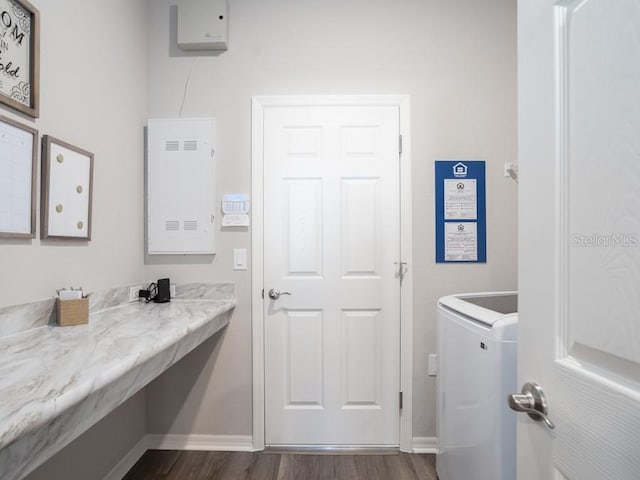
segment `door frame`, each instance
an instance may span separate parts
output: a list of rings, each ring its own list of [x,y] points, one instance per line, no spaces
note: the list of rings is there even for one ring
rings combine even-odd
[[[265,449],[265,392],[264,369],[265,360],[264,341],[264,308],[262,294],[264,274],[263,182],[264,176],[264,113],[267,108],[294,106],[398,106],[402,144],[400,159],[400,261],[408,264],[400,287],[400,389],[403,393],[403,405],[399,414],[400,434],[400,450],[411,452],[413,447],[412,421],[413,347],[412,203],[411,182],[410,95],[321,95],[316,96],[252,96],[252,156],[251,165],[252,179],[251,196],[253,205],[251,237],[252,265],[252,370],[253,400],[253,449],[260,450]]]

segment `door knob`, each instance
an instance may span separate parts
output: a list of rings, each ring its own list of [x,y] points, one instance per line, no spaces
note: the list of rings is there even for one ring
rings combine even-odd
[[[532,382],[526,382],[523,386],[520,394],[512,394],[507,397],[509,407],[513,410],[527,413],[529,417],[537,421],[543,421],[551,429],[555,429],[555,424],[551,421],[547,415],[548,411],[548,407],[544,393],[540,386]]]
[[[268,294],[269,298],[275,300],[279,299],[281,295],[291,295],[291,293],[289,292],[282,292],[275,288],[271,288],[268,292]]]

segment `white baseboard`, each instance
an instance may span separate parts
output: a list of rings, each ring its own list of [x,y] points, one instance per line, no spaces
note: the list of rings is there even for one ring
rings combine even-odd
[[[139,441],[123,459],[105,476],[103,480],[121,480],[148,449],[167,450],[195,450],[218,451],[254,451],[253,444],[253,437],[249,435],[182,435],[168,434],[170,435],[148,434],[142,437]],[[437,437],[413,437],[412,453],[424,453],[437,454]]]
[[[126,474],[144,454],[148,450],[197,450],[220,451],[253,451],[253,437],[248,435],[246,436],[234,435],[166,435],[148,434],[143,437],[140,440],[122,460],[105,476],[103,480],[121,480]]]
[[[420,453],[437,454],[438,452],[437,437],[413,437],[413,446],[412,453]]]
[[[105,476],[103,480],[121,480],[143,455],[148,449],[148,436],[144,435],[130,451],[127,455],[121,459],[115,467]]]
[[[177,435],[173,434],[165,435],[147,434],[149,449],[168,450],[197,450],[220,451],[253,451],[253,437],[249,435],[199,435],[195,434],[187,435]]]

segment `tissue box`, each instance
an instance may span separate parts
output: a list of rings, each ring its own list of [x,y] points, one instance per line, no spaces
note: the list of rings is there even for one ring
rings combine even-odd
[[[88,298],[81,298],[79,299],[63,300],[57,299],[56,311],[57,315],[57,324],[60,326],[70,326],[84,324],[88,324],[88,317],[89,305]]]

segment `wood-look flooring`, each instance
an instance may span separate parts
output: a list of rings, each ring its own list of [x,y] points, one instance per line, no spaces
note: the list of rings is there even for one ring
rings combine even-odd
[[[410,454],[404,453],[380,455],[312,454],[300,454],[260,452],[163,451],[148,450],[122,480],[293,480],[437,480],[434,455]]]

